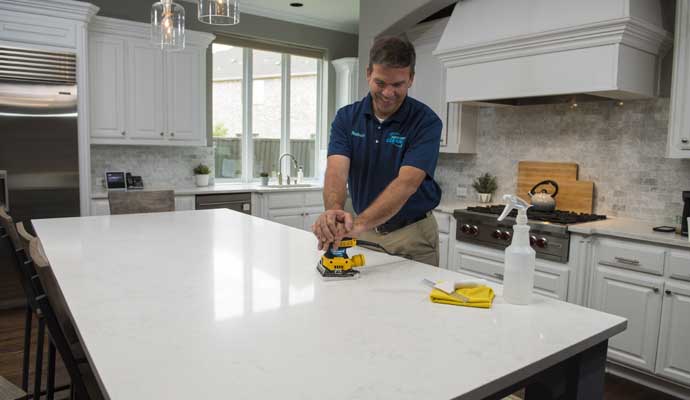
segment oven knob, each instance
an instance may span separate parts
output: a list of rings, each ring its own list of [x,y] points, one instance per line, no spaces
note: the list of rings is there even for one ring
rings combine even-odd
[[[472,235],[476,236],[478,234],[479,230],[479,228],[475,225],[474,225],[469,228],[469,233]]]
[[[537,240],[536,236],[532,235],[531,235],[529,240],[530,242],[530,246],[535,246],[535,243],[536,245]]]
[[[506,241],[510,240],[512,236],[511,232],[505,231],[501,233],[501,239],[505,241]]]
[[[536,243],[538,247],[543,248],[547,247],[548,242],[546,238],[542,237],[538,238],[540,239],[537,239]]]
[[[467,224],[463,224],[461,227],[461,231],[466,234],[469,233],[470,229],[470,226]]]
[[[498,230],[493,231],[491,236],[496,239],[500,239],[502,234],[502,231],[497,229]]]

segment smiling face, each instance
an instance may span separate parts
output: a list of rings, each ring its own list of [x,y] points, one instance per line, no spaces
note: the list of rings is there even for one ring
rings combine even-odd
[[[413,81],[414,77],[410,66],[402,68],[390,67],[380,64],[374,64],[369,68],[367,68],[367,79],[371,93],[373,110],[376,116],[380,118],[386,118],[395,113],[402,104]]]

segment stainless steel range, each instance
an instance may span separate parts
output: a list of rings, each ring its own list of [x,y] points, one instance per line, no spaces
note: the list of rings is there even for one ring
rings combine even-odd
[[[528,210],[528,216],[530,228],[530,243],[537,253],[537,257],[567,264],[569,253],[569,246],[570,234],[568,230],[568,225],[604,219],[607,216],[592,214],[582,214],[565,211],[553,211],[547,212]],[[456,240],[492,247],[499,249],[505,249],[511,242],[517,211],[515,209],[507,218],[499,222],[497,218],[505,208],[501,205],[481,207],[470,207],[453,211],[457,222]]]

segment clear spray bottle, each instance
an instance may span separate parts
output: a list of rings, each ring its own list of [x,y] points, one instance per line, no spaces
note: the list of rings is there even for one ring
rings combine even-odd
[[[503,196],[506,205],[498,220],[503,220],[514,209],[518,209],[518,215],[516,219],[516,223],[513,227],[513,236],[511,244],[505,249],[505,264],[503,296],[506,302],[513,304],[525,305],[531,302],[534,279],[536,253],[530,245],[529,238],[530,227],[527,223],[527,209],[532,206],[517,196],[507,194]]]

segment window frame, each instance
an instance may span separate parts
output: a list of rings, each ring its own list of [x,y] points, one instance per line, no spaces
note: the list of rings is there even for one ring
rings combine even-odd
[[[290,151],[290,138],[291,60],[293,54],[286,52],[284,47],[273,50],[264,46],[248,47],[246,42],[237,46],[242,48],[243,75],[242,80],[242,124],[241,159],[242,171],[239,178],[215,178],[216,183],[254,183],[259,182],[260,178],[254,178],[254,154],[252,130],[253,126],[252,114],[253,110],[253,50],[278,52],[281,56],[281,126],[280,155]],[[315,177],[305,177],[306,181],[318,181],[321,174],[322,143],[324,142],[324,134],[326,128],[324,122],[327,111],[328,87],[327,61],[322,52],[321,57],[316,58],[311,55],[303,55],[296,51],[294,55],[304,57],[315,58],[317,67],[316,86],[316,117],[314,153],[312,154],[315,171]],[[290,159],[284,158],[280,167],[282,171],[290,171]],[[218,44],[235,45],[229,41],[213,41]],[[212,55],[212,65],[214,56]]]

